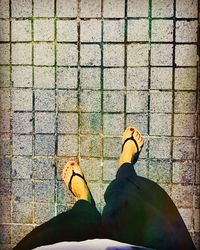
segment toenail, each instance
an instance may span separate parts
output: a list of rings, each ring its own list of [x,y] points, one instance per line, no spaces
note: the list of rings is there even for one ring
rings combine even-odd
[[[73,162],[69,164],[71,165],[72,166],[76,163]]]
[[[134,128],[130,128],[130,131],[134,131]]]

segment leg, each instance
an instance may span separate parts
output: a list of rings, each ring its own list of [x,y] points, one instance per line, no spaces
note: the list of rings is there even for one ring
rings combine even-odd
[[[127,145],[124,149],[120,158],[120,167],[117,173],[116,178],[109,186],[105,194],[106,205],[103,212],[102,221],[104,236],[117,240],[133,244],[140,245],[157,249],[173,250],[174,249],[191,250],[195,249],[192,240],[182,219],[176,207],[173,202],[164,190],[155,183],[147,179],[137,176],[131,162],[133,151],[131,154],[131,146],[133,150],[134,148],[133,142],[129,141]]]
[[[99,228],[101,220],[101,217],[95,206],[95,204],[86,183],[78,176],[74,176],[72,183],[72,190],[78,200],[75,204],[72,209],[57,216],[45,223],[36,228],[32,231],[24,238],[18,243],[14,250],[27,250],[32,249],[39,246],[52,244],[63,241],[79,241],[88,239],[97,238],[99,234]],[[64,180],[67,186],[68,186],[70,178],[71,169],[69,169],[70,162],[68,163],[63,171]],[[73,169],[78,173],[82,175],[82,172],[79,166],[75,163],[73,163]]]

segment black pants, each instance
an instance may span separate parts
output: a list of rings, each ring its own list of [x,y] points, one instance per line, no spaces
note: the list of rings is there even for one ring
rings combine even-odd
[[[92,204],[84,200],[80,200],[76,202],[72,209],[57,216],[33,230],[24,238],[23,238],[13,250],[27,250],[38,246],[51,244],[63,241],[79,241],[96,238],[107,238],[123,242],[157,249],[168,250],[193,250],[195,248],[189,233],[176,207],[173,202],[164,190],[155,183],[145,178],[137,176],[133,166],[128,163],[124,163],[119,169],[117,173],[116,178],[108,187],[104,195],[106,203],[102,215],[97,210],[94,203]]]

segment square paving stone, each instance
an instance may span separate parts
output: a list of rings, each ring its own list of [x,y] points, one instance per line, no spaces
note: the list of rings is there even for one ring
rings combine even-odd
[[[75,20],[57,20],[57,41],[60,41],[73,42],[77,41],[78,37],[78,29],[77,21]]]
[[[28,134],[32,132],[33,122],[33,117],[32,113],[26,112],[20,113],[22,112],[15,112],[13,115],[13,124],[12,122],[13,129],[13,133],[19,133],[19,134],[23,132],[23,134],[26,133]]]
[[[155,67],[151,68],[151,89],[171,89],[172,87],[172,67]]]
[[[47,181],[42,180],[44,181],[35,181],[34,184],[34,197],[36,202],[52,202],[54,201],[55,189],[55,185],[54,181],[50,180],[51,181],[45,180]]]
[[[77,91],[71,90],[59,90],[57,93],[57,102],[58,110],[61,111],[77,111],[78,107]]]
[[[145,19],[141,19],[137,20],[133,19],[135,20],[128,20],[128,41],[148,41],[149,37],[149,21]]]
[[[81,136],[81,145],[80,143],[81,151],[81,156],[96,157],[100,157],[101,155],[101,139],[99,135],[87,135],[85,136]]]
[[[35,133],[55,133],[55,128],[56,118],[55,113],[47,112],[36,112],[35,115]]]
[[[76,17],[77,15],[77,2],[73,0],[67,0],[69,1],[63,0],[57,0],[56,6],[57,8],[57,13],[56,13],[58,17]],[[82,1],[81,2],[82,4]]]
[[[38,133],[35,137],[35,155],[53,155],[55,154],[55,136],[53,135],[38,135]]]
[[[127,106],[126,108],[127,112],[136,112],[138,113],[143,112],[147,112],[148,108],[148,92],[146,91],[128,91],[127,94]],[[134,99],[134,103],[133,101]]]
[[[80,11],[81,11],[80,13],[81,17],[101,17],[101,0],[95,0],[97,1],[89,0],[82,0],[80,3]]]
[[[34,40],[37,41],[53,41],[54,39],[54,19],[36,19],[33,24],[34,24]]]
[[[104,91],[103,102],[103,108],[104,112],[124,112],[124,92],[122,91]]]
[[[137,67],[135,68],[128,68],[127,71],[127,88],[128,90],[137,89],[148,89],[148,68],[146,67]]]
[[[58,155],[61,156],[76,156],[78,152],[78,139],[77,135],[58,135]]]
[[[127,47],[127,65],[130,66],[148,66],[148,54],[149,49],[147,44],[137,44],[133,43],[135,44],[128,44]]]
[[[128,6],[127,11],[128,17],[148,17],[148,7],[149,9],[148,2],[149,4],[148,0],[143,0],[143,1],[141,6],[141,2],[139,2],[136,0],[128,0]]]
[[[104,44],[103,50],[104,50],[103,62],[104,66],[124,66],[124,45],[120,44]]]
[[[32,15],[32,1],[30,0],[20,0],[16,1],[12,1],[11,8],[12,17],[31,17]]]
[[[81,68],[80,73],[80,85],[82,89],[100,89],[101,72],[100,68]]]
[[[35,67],[34,70],[34,87],[39,88],[47,88],[51,89],[55,87],[55,69],[52,67]]]
[[[101,20],[95,20],[91,19],[89,20],[81,20],[80,25],[80,38],[81,42],[100,42],[101,40]]]
[[[82,134],[99,134],[101,131],[101,114],[99,113],[81,113],[80,116],[80,130]]]
[[[57,81],[57,87],[59,88],[72,89],[76,89],[78,85],[77,70],[77,68],[59,67],[57,69],[56,75],[57,73],[57,78],[56,83]]]
[[[58,113],[58,133],[65,133],[63,134],[73,133],[77,134],[78,132],[78,114],[76,113]]]
[[[12,20],[12,24],[11,35],[12,41],[30,41],[32,40],[31,25],[31,20]]]
[[[151,65],[156,66],[172,66],[172,56],[173,52],[172,47],[174,47],[170,44],[152,44],[151,47]]]
[[[32,159],[27,157],[14,157],[12,161],[12,176],[13,178],[26,179],[31,179],[32,175]]]
[[[117,18],[121,17],[123,18],[125,14],[125,3],[124,1],[116,0],[104,0],[103,5],[103,16],[106,17],[116,17],[114,18],[119,17]]]
[[[123,42],[124,40],[124,29],[125,25],[124,20],[104,20],[103,29],[104,30],[103,35],[103,40],[109,42]]]
[[[122,68],[104,68],[104,89],[109,90],[109,89],[118,90],[124,89],[124,69]]]
[[[42,1],[38,0],[34,0],[34,16],[37,17],[54,17],[54,0],[44,0]]]
[[[32,66],[12,66],[12,78],[13,86],[16,87],[32,87]]]
[[[15,135],[14,133],[13,138],[13,155],[32,155],[32,135]]]
[[[152,91],[150,94],[150,111],[152,112],[156,112],[160,113],[164,112],[165,113],[171,113],[172,111],[172,92],[164,91]]]
[[[55,164],[53,159],[49,158],[35,158],[33,161],[33,178],[36,179],[40,179],[53,180],[55,176]]]
[[[1,20],[0,22],[0,26],[1,32],[0,41],[8,41],[10,40],[9,35],[10,30],[9,21],[7,20]]]
[[[53,90],[35,90],[35,110],[38,111],[54,111],[55,109],[55,91]]]
[[[10,78],[10,67],[8,66],[0,66],[0,76],[1,74],[0,81],[0,87],[9,87],[11,83]]]
[[[37,65],[54,65],[55,61],[54,48],[54,43],[34,43],[34,64]],[[58,61],[59,63],[59,58]]]
[[[33,189],[32,182],[31,180],[21,179],[20,180],[14,179],[12,183],[12,192],[14,201],[23,202],[31,202],[33,199]]]
[[[96,44],[83,44],[81,45],[80,54],[80,64],[83,66],[100,66],[101,62],[101,53],[100,46]]]
[[[80,108],[82,112],[100,112],[101,110],[101,93],[100,91],[90,90],[82,90],[80,94]]]
[[[30,43],[14,43],[16,44],[12,44],[12,63],[15,64],[32,64],[32,44]]]

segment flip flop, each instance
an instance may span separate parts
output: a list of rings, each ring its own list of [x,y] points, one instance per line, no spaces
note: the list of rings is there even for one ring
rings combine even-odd
[[[134,130],[131,134],[131,137],[126,138],[124,142],[123,143],[121,152],[123,152],[124,146],[127,141],[131,140],[135,143],[137,150],[136,154],[132,157],[132,159],[131,163],[134,164],[136,163],[139,157],[139,155],[142,149],[144,144],[142,144],[140,151],[138,145],[138,144],[133,135],[134,134]]]

